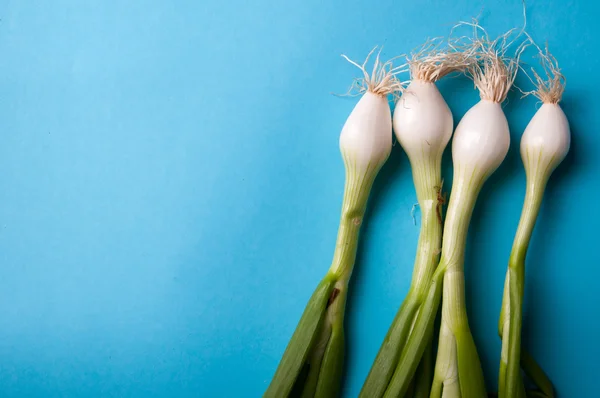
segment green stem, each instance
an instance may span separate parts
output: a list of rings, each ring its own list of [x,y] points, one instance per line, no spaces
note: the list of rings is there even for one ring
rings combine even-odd
[[[442,283],[444,274],[444,270],[437,269],[433,276],[429,290],[416,318],[415,323],[408,339],[403,349],[391,380],[383,397],[390,398],[401,397],[405,396],[407,390],[425,350],[432,341],[435,318],[438,311],[442,293]]]
[[[419,163],[411,161],[414,184],[416,189],[419,206],[421,213],[421,226],[415,259],[410,291],[414,293],[418,302],[422,302],[427,293],[431,280],[439,261],[442,237],[442,204],[439,199],[442,193],[441,166],[441,157],[430,162]]]
[[[410,334],[418,312],[428,292],[433,274],[438,263],[439,257],[442,233],[441,212],[441,204],[438,199],[441,192],[441,156],[436,158],[416,161],[411,159],[411,166],[413,174],[413,179],[421,212],[421,226],[410,289],[387,333],[359,395],[362,398],[380,397],[384,394],[397,366],[400,355]]]
[[[524,270],[523,263],[519,264],[512,264],[509,271],[510,275],[509,280],[509,299],[511,311],[507,337],[508,343],[508,353],[506,369],[506,384],[504,391],[506,397],[525,397],[525,390],[520,370],[521,333],[522,321],[522,302],[524,278]],[[503,346],[506,340],[503,339]]]
[[[270,384],[264,395],[267,398],[273,398],[288,397],[293,390],[302,392],[303,386],[298,387],[296,382],[304,369],[312,349],[320,333],[321,327],[325,318],[324,313],[336,282],[332,275],[328,273],[318,286],[310,299],[286,349]]]
[[[543,370],[526,350],[521,350],[521,366],[525,373],[529,378],[532,381],[539,387],[543,395],[549,398],[554,398],[554,389],[552,384],[548,377]]]
[[[382,164],[368,165],[367,170],[359,171],[353,161],[343,154],[346,168],[346,178],[342,211],[335,251],[330,269],[311,297],[294,333],[285,351],[273,378],[264,396],[268,398],[279,398],[291,396],[326,397],[339,392],[344,354],[344,338],[343,323],[348,283],[354,266],[360,230],[372,184]]]
[[[525,260],[531,237],[541,205],[547,179],[544,175],[538,176],[534,175],[531,182],[528,175],[528,183],[522,212],[512,249],[506,279],[499,327],[502,339],[501,371],[499,378],[499,393],[500,398],[524,396],[524,386],[521,374],[521,336],[525,271]]]
[[[384,394],[398,362],[399,355],[409,334],[411,323],[417,312],[419,305],[415,300],[411,298],[409,294],[402,304],[383,342],[359,395],[359,398],[380,397]]]
[[[327,317],[325,322],[330,326],[331,334],[324,353],[317,385],[314,398],[324,398],[337,397],[340,391],[345,353],[345,347],[344,318],[347,293],[347,284],[338,283],[335,288],[340,290],[340,294],[331,301],[327,310]]]
[[[435,385],[460,390],[460,394],[463,398],[487,396],[481,365],[468,323],[466,308],[464,282],[464,255],[468,230],[474,206],[485,176],[479,176],[476,172],[466,173],[459,165],[455,167],[455,177],[443,234],[442,256],[438,270],[445,270],[443,285],[442,314],[442,327],[446,332],[440,334],[436,364]],[[455,384],[458,375],[458,386]]]
[[[446,292],[444,281],[447,269],[454,264],[462,264],[468,226],[476,196],[481,185],[481,181],[476,179],[474,188],[469,189],[472,181],[468,181],[469,185],[465,187],[466,183],[459,178],[455,178],[456,187],[453,191],[450,201],[447,218],[444,228],[444,239],[442,247],[442,259],[431,279],[427,295],[419,311],[415,324],[407,342],[402,351],[398,364],[384,396],[391,397],[404,396],[413,377],[425,349],[431,342],[434,323],[441,299],[442,289]],[[471,383],[477,386],[483,384],[481,370],[472,375],[475,379],[481,377],[481,384],[476,381]],[[455,172],[461,173],[460,167],[456,167]],[[438,383],[439,387],[441,392],[441,383]],[[471,345],[466,348],[472,350]],[[466,374],[463,379],[468,380]],[[434,388],[437,383],[434,379]]]
[[[321,365],[323,361],[324,355],[330,341],[332,332],[331,316],[327,313],[320,329],[320,335],[315,343],[314,343],[306,363],[308,367],[308,375],[306,379],[302,384],[301,398],[310,398],[314,397],[320,377],[321,371]],[[339,295],[339,292],[334,294]],[[327,311],[329,313],[329,307]]]
[[[431,344],[429,344],[426,349],[423,355],[416,374],[415,379],[415,388],[413,398],[428,398],[430,394],[431,387],[433,375],[433,349]]]
[[[337,276],[339,280],[349,281],[354,266],[360,229],[362,224],[370,191],[376,174],[379,168],[369,167],[365,174],[358,174],[352,164],[347,164],[346,169],[347,170],[344,197],[341,217],[333,260],[329,272]]]

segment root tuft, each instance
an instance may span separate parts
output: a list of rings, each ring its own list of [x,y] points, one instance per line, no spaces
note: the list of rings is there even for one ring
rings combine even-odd
[[[351,93],[356,92],[360,94],[367,92],[371,92],[378,95],[383,96],[390,94],[395,95],[404,91],[406,83],[401,81],[397,76],[401,73],[408,71],[406,64],[394,67],[392,61],[400,57],[393,58],[385,62],[380,61],[381,48],[378,52],[371,73],[367,71],[366,67],[370,58],[377,48],[377,46],[371,50],[362,64],[359,64],[342,53],[342,57],[352,64],[360,69],[363,73],[363,77],[355,79],[348,91],[347,95],[351,95]]]
[[[525,70],[525,75],[529,78],[537,89],[525,94],[531,94],[538,98],[544,103],[553,104],[557,104],[561,101],[565,88],[566,80],[559,67],[556,59],[549,51],[547,43],[543,51],[530,37],[531,43],[538,49],[538,55],[545,77],[541,76],[532,66],[531,70],[534,76],[533,80]]]
[[[492,41],[484,28],[479,25],[478,20],[471,22],[462,22],[456,26],[469,26],[473,28],[474,36],[470,39],[474,58],[478,61],[472,63],[466,70],[468,76],[473,80],[475,87],[479,90],[481,99],[502,103],[506,98],[513,85],[520,67],[520,57],[523,52],[530,44],[530,40],[524,40],[517,47],[513,56],[507,56],[508,50],[524,31],[524,27],[513,40],[508,41],[517,29],[512,29]]]
[[[435,82],[453,72],[464,72],[475,61],[472,48],[461,44],[461,38],[444,41],[440,38],[435,38],[427,40],[415,53],[413,53],[409,61],[411,78],[428,82]]]

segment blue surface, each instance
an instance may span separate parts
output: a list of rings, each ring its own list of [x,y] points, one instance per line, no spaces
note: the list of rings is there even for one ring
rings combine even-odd
[[[444,35],[455,22],[481,13],[481,22],[494,36],[522,23],[520,1],[485,2],[481,1],[246,1],[0,1],[0,397],[257,397],[264,391],[313,289],[326,271],[333,253],[345,174],[338,150],[339,132],[356,99],[331,96],[345,91],[358,71],[338,56],[343,52],[359,60],[376,44],[385,44],[384,57],[410,51],[428,37]],[[540,42],[548,41],[569,82],[563,103],[574,133],[571,153],[552,178],[529,253],[524,341],[550,374],[561,397],[589,397],[596,391],[600,334],[597,247],[599,214],[600,130],[600,29],[595,2],[529,1],[529,32]],[[344,397],[356,396],[409,283],[418,232],[409,213],[415,198],[408,161],[397,144],[374,189],[358,255],[347,316],[348,353]],[[514,93],[505,107],[514,139],[508,158],[483,189],[471,226],[466,263],[469,315],[490,390],[496,389],[500,346],[496,331],[505,269],[524,194],[524,174],[516,143],[536,107],[535,98],[520,100]],[[468,80],[443,80],[439,85],[457,119],[479,99]],[[450,156],[444,175],[450,179]]]

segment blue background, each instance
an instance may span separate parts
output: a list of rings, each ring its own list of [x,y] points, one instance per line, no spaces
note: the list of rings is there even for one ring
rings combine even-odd
[[[428,37],[445,35],[456,21],[477,16],[493,36],[522,24],[521,1],[293,1],[84,1],[70,0],[40,1],[0,1],[0,391],[1,397],[257,397],[264,391],[312,291],[329,266],[335,242],[345,173],[338,148],[339,131],[357,99],[331,96],[345,91],[358,71],[339,56],[341,52],[361,60],[373,46],[384,44],[384,58],[411,51]],[[524,343],[544,366],[562,397],[588,397],[597,389],[600,322],[598,315],[598,251],[600,144],[599,7],[590,1],[529,1],[527,30],[541,43],[548,41],[568,80],[563,106],[572,126],[572,152],[552,177],[528,257]],[[375,183],[362,236],[347,312],[347,364],[344,397],[355,397],[409,284],[418,232],[409,211],[416,200],[407,158],[397,144]],[[514,143],[505,162],[485,186],[474,213],[467,250],[466,272],[470,319],[490,390],[496,390],[500,345],[496,332],[505,270],[524,195],[524,174],[516,143],[536,108],[536,100],[512,93],[505,107]],[[457,120],[479,99],[466,79],[440,81],[440,87]],[[451,159],[447,152],[445,176],[451,179]]]

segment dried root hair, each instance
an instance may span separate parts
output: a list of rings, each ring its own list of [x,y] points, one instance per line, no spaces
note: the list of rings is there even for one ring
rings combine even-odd
[[[435,38],[427,40],[420,48],[413,52],[408,62],[410,68],[411,78],[414,79],[429,82],[434,82],[453,72],[463,72],[470,67],[477,60],[474,57],[473,46],[466,46],[461,44],[461,38],[455,39],[450,39],[446,41],[440,38]]]
[[[530,69],[533,75],[533,79],[526,70],[522,69],[524,73],[534,85],[537,89],[527,92],[523,92],[524,96],[532,94],[544,103],[553,104],[558,104],[561,100],[565,89],[566,79],[559,68],[557,60],[549,51],[547,43],[543,50],[529,37],[530,42],[537,48],[539,60],[545,76],[541,76],[532,66]]]
[[[354,79],[353,83],[347,93],[349,95],[354,92],[361,94],[366,92],[370,92],[381,96],[385,96],[389,94],[397,95],[404,91],[406,83],[401,81],[398,77],[399,74],[407,71],[407,65],[405,64],[394,67],[392,61],[400,57],[395,57],[385,62],[380,61],[381,48],[377,53],[370,75],[366,68],[369,60],[377,48],[377,46],[371,50],[362,64],[359,64],[342,53],[342,57],[362,71],[364,77]]]
[[[473,22],[461,22],[458,26],[463,25],[472,26],[474,33],[471,43],[477,62],[473,62],[466,70],[468,76],[473,80],[475,87],[479,90],[481,99],[488,100],[499,103],[504,101],[513,85],[520,67],[520,57],[523,52],[530,44],[529,40],[522,41],[518,46],[513,56],[507,56],[508,49],[519,37],[524,31],[523,29],[513,40],[509,41],[516,29],[512,29],[492,41],[484,30],[475,19]]]

